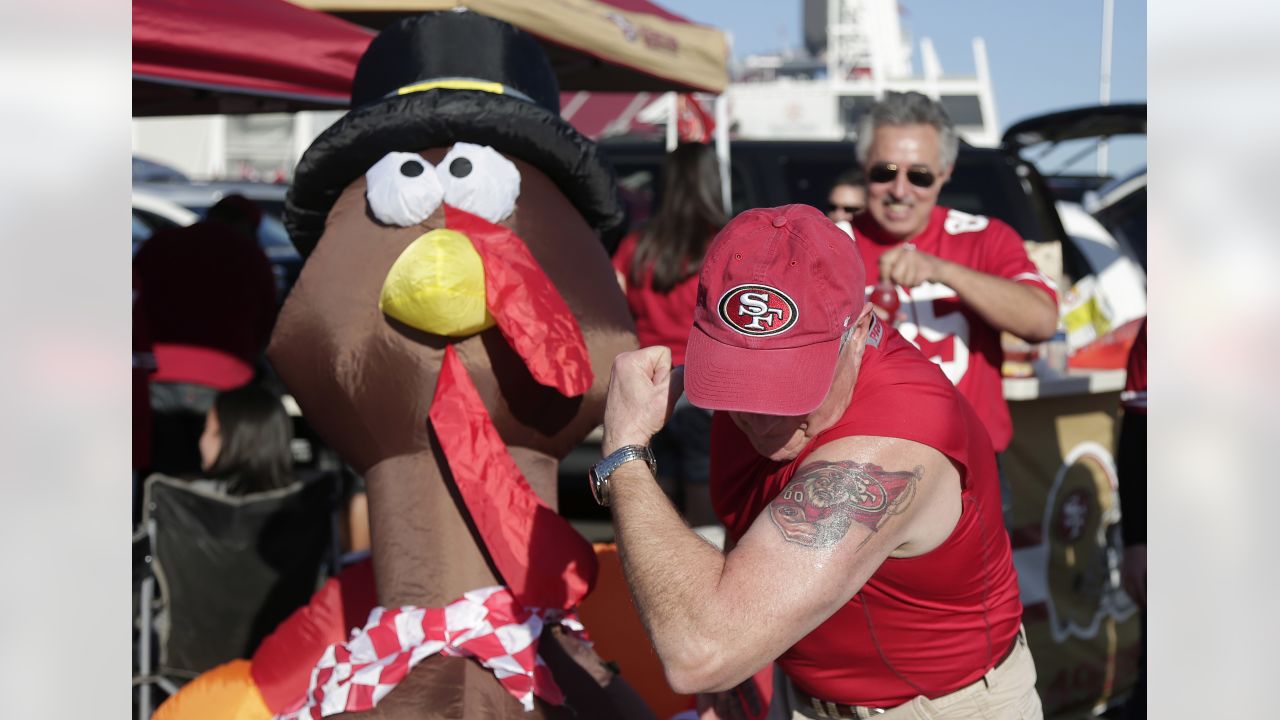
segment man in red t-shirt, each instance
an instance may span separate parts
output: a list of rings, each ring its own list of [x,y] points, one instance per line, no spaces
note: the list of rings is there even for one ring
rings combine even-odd
[[[997,453],[1006,450],[1012,435],[1010,415],[1002,393],[1000,331],[1007,331],[1031,343],[1051,339],[1058,324],[1057,297],[1052,281],[1040,273],[1028,257],[1016,231],[999,220],[937,206],[938,193],[951,176],[958,150],[958,136],[942,105],[921,94],[890,92],[860,120],[856,154],[867,176],[868,208],[852,223],[868,276],[868,293],[880,278],[896,284],[899,298],[898,331],[944,371],[982,418]]]
[[[1021,629],[1021,606],[1008,537],[1002,526],[994,452],[977,416],[939,369],[873,314],[863,295],[864,270],[853,241],[816,209],[795,205],[743,212],[721,231],[705,255],[684,373],[673,370],[669,349],[658,346],[622,354],[615,360],[606,407],[602,461],[590,474],[596,498],[612,508],[620,554],[632,593],[673,689],[678,692],[715,694],[699,700],[704,718],[729,717],[734,688],[776,659],[792,682],[796,717],[955,718],[1040,718],[1034,666]],[[712,503],[726,527],[730,550],[723,554],[687,529],[653,479],[647,445],[683,388],[693,405],[714,410],[711,471]]]

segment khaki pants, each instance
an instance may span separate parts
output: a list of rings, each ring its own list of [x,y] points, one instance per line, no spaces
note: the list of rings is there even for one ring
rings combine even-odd
[[[1036,674],[1034,663],[1025,639],[1025,632],[1020,630],[1016,645],[1006,660],[974,683],[944,696],[932,699],[919,696],[899,706],[879,712],[859,708],[856,717],[882,720],[1042,720],[1043,714],[1040,700],[1035,688]],[[820,714],[812,707],[801,707],[794,697],[790,699],[794,710],[791,720],[808,720],[832,716]]]

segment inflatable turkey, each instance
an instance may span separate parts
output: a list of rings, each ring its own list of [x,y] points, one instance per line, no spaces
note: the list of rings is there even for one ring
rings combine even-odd
[[[601,421],[609,368],[616,353],[635,347],[633,327],[607,257],[624,221],[612,174],[592,143],[559,117],[559,88],[544,52],[534,39],[502,21],[463,11],[426,14],[400,21],[378,34],[357,66],[351,112],[317,138],[298,164],[284,220],[306,263],[277,321],[268,356],[315,430],[367,480],[377,605],[349,637],[328,638],[323,628],[351,615],[334,580],[262,645],[250,668],[264,707],[275,716],[309,718],[359,712],[361,718],[643,717],[648,711],[600,659],[583,636],[574,610],[593,585],[596,566],[592,548],[556,511],[556,464]]]

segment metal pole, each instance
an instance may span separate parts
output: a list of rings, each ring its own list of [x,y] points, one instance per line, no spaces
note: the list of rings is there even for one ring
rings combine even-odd
[[[155,578],[148,576],[142,580],[140,591],[139,667],[139,673],[141,680],[139,687],[139,718],[143,720],[150,718],[153,704],[152,651],[151,647],[153,624],[151,603],[154,594]]]
[[[1112,57],[1113,11],[1114,9],[1113,0],[1103,0],[1103,18],[1100,75],[1100,84],[1099,105],[1108,105],[1110,101],[1111,69]],[[1104,138],[1098,142],[1097,157],[1097,175],[1102,176],[1108,175],[1108,141]]]
[[[721,179],[721,196],[726,217],[733,217],[731,184],[730,143],[729,131],[730,121],[728,91],[726,91],[715,98],[715,118],[714,141]]]
[[[208,154],[205,166],[206,179],[216,180],[225,178],[227,174],[227,115],[215,115],[210,117],[210,131],[207,148]]]
[[[998,145],[1000,141],[998,130],[998,111],[994,95],[987,52],[984,39],[976,36],[972,41],[972,45],[978,82],[978,96],[982,115],[983,127],[987,129],[983,141],[992,146]]]
[[[666,152],[670,152],[674,150],[678,144],[678,104],[677,93],[673,92],[666,93],[667,109],[666,144]]]
[[[292,176],[293,170],[316,136],[315,127],[315,118],[313,113],[309,111],[301,111],[294,114],[292,129],[292,154],[289,160],[290,165],[288,169],[289,175]]]

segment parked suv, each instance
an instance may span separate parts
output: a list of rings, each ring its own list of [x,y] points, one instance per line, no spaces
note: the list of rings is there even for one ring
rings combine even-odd
[[[1040,158],[1059,148],[1082,148],[1087,151],[1098,141],[1116,137],[1145,135],[1147,127],[1147,108],[1145,103],[1128,103],[1074,108],[1026,118],[1007,128],[1002,143],[1012,153],[1021,154],[1031,149]],[[1048,180],[1055,185],[1078,184],[1083,189],[1072,197],[1063,197],[1081,205],[1102,224],[1113,237],[1120,253],[1146,268],[1146,167],[1118,180],[1107,177],[1086,178],[1057,175]]]

